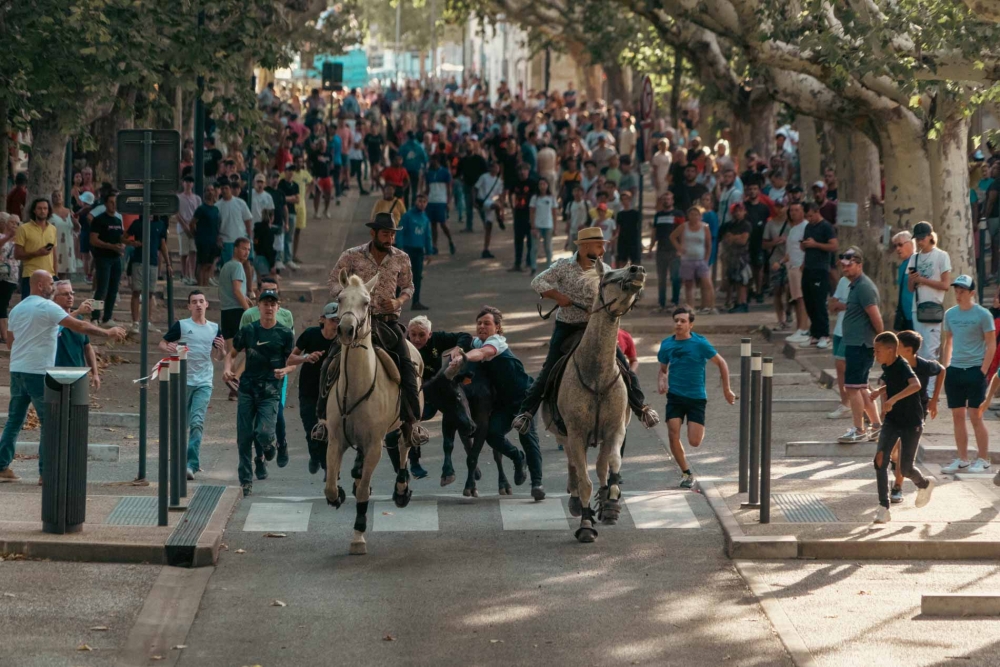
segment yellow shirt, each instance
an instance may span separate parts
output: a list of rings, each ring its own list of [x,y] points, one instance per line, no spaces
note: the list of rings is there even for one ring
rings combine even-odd
[[[370,217],[370,221],[374,221],[375,216],[379,213],[389,213],[393,220],[394,224],[398,225],[402,215],[407,211],[406,206],[402,199],[398,198],[394,198],[391,200],[386,200],[383,197],[375,202]]]
[[[299,187],[299,202],[295,205],[296,215],[296,228],[301,229],[306,228],[307,214],[308,187],[315,179],[304,169],[295,172],[292,179]]]
[[[14,244],[21,246],[26,253],[31,253],[39,250],[49,244],[55,245],[57,241],[57,231],[54,225],[50,223],[46,223],[44,228],[33,221],[29,221],[20,225],[15,232]],[[55,251],[44,256],[22,260],[22,276],[29,277],[35,270],[45,270],[55,275]]]

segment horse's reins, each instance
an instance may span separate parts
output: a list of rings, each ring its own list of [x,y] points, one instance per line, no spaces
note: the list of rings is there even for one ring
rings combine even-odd
[[[347,400],[349,388],[349,377],[347,373],[347,357],[350,350],[359,347],[366,350],[369,348],[359,342],[372,332],[371,313],[369,308],[365,321],[368,326],[368,332],[362,335],[360,328],[351,344],[343,347],[343,374],[345,382],[345,391],[342,401],[339,395],[339,390],[335,387],[337,401],[341,408],[341,423],[345,439],[349,447],[357,449],[347,432],[347,419],[353,412],[373,394],[378,373],[376,368],[371,385],[367,392],[348,409]]]
[[[597,435],[600,424],[601,406],[603,402],[603,397],[618,381],[621,377],[621,369],[619,368],[616,360],[615,364],[616,372],[610,382],[602,389],[594,389],[589,386],[582,376],[581,372],[574,353],[571,357],[578,379],[582,386],[592,395],[596,397],[597,403],[593,433],[595,447],[597,443]]]
[[[623,278],[606,282],[602,282],[599,287],[598,294],[601,306],[595,309],[591,309],[576,302],[571,302],[570,306],[584,311],[589,316],[601,312],[606,312],[613,319],[618,319],[629,313],[636,305],[641,292],[634,298],[629,306],[624,311],[618,312],[612,312],[611,309],[617,304],[620,299],[618,297],[609,303],[605,301],[604,294],[604,287],[616,282],[623,286],[627,278]],[[536,306],[539,316],[544,320],[548,320],[561,307],[557,304],[547,312],[543,312],[540,302]]]

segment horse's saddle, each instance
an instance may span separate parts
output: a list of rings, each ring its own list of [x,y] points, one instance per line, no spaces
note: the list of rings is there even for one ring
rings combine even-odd
[[[585,330],[581,330],[567,338],[562,347],[562,356],[555,364],[547,379],[543,395],[543,400],[550,418],[550,423],[555,425],[559,435],[566,436],[567,432],[564,421],[558,408],[558,390],[572,355],[582,339]],[[623,377],[628,377],[629,369],[616,358],[616,362]],[[589,446],[596,446],[596,442],[591,442]]]
[[[400,334],[389,325],[379,320],[373,320],[372,339],[374,352],[390,380],[399,386],[401,382],[398,356],[387,348],[394,349],[399,342]],[[342,352],[339,340],[335,339],[331,344],[321,373],[320,388],[320,397],[325,399],[339,378],[340,368],[339,357]]]

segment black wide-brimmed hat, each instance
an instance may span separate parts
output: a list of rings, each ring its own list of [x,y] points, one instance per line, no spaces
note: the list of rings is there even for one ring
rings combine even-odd
[[[385,230],[388,231],[400,231],[401,227],[397,227],[391,215],[385,212],[376,214],[374,220],[364,224],[368,227],[374,230],[379,231]]]

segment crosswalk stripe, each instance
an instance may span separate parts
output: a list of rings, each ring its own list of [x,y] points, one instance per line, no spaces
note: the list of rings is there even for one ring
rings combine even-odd
[[[373,511],[374,517],[372,530],[376,532],[422,532],[435,531],[439,530],[438,509],[438,503],[434,501],[413,501],[405,508],[397,508],[393,502],[378,501],[373,503]]]
[[[690,492],[664,491],[657,492],[630,494],[625,494],[625,504],[637,529],[660,529],[664,528],[693,529],[700,528],[700,524],[687,501],[687,497]]]
[[[246,519],[243,530],[247,532],[307,532],[312,508],[312,504],[284,503],[266,503],[254,502],[251,506]]]
[[[529,500],[514,499],[508,500],[504,499],[499,501],[504,530],[569,530],[569,525],[562,501],[557,499],[546,502],[536,502]]]

